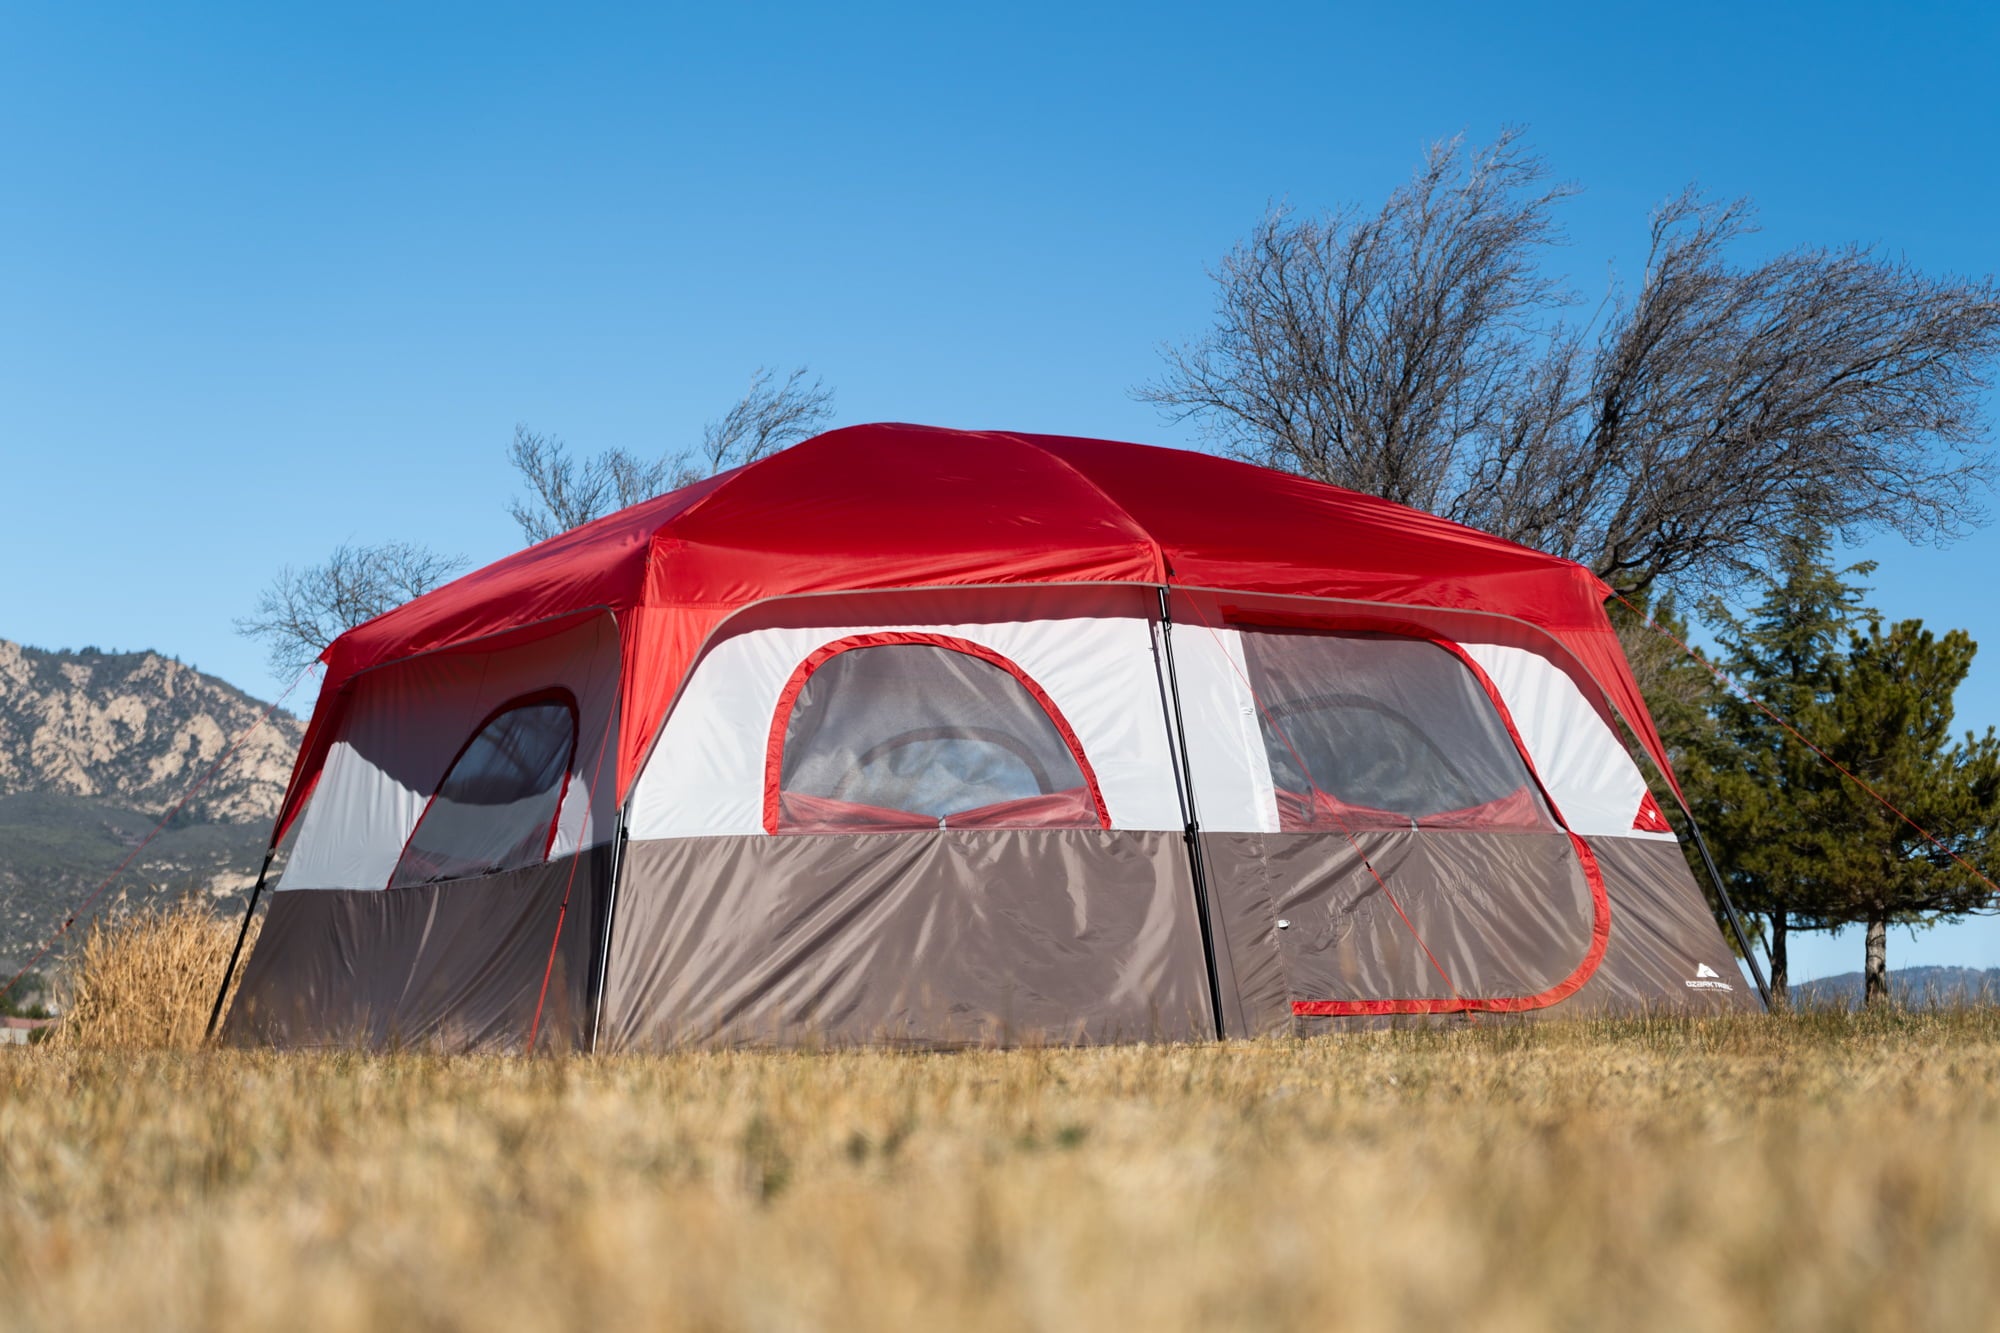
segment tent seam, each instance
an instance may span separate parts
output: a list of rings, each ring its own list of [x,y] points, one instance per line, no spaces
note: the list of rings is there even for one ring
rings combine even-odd
[[[1140,520],[1082,470],[1053,450],[1030,437],[1010,432],[987,432],[995,437],[1007,439],[1040,453],[1076,478],[1125,520],[1145,541],[1153,553],[1157,578],[1160,583],[1168,582],[1169,574],[1163,545]]]

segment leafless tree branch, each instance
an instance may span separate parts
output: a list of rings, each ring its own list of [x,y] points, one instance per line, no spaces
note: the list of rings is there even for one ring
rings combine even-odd
[[[1546,168],[1511,131],[1483,150],[1452,140],[1433,146],[1416,175],[1372,215],[1351,210],[1314,220],[1274,209],[1216,271],[1216,326],[1194,344],[1164,349],[1165,375],[1136,393],[1174,419],[1194,419],[1213,441],[1237,455],[1411,504],[1583,562],[1622,591],[1725,589],[1773,560],[1787,533],[1810,521],[1850,538],[1886,529],[1917,539],[1948,539],[1983,521],[1995,463],[1981,402],[2000,343],[2000,299],[1991,280],[1940,279],[1861,247],[1799,249],[1745,268],[1727,254],[1754,223],[1748,205],[1684,193],[1655,212],[1643,280],[1579,327],[1563,316],[1576,297],[1540,266],[1561,238],[1553,213],[1571,189],[1547,184]]]
[[[608,511],[614,491],[611,455],[579,463],[559,437],[539,433],[517,423],[507,459],[529,487],[532,496],[510,500],[509,511],[531,544],[582,524]]]
[[[323,563],[302,569],[285,566],[261,595],[254,614],[234,621],[237,633],[265,642],[274,674],[285,678],[304,670],[338,635],[434,588],[466,567],[462,557],[443,555],[413,543],[391,542],[373,546],[342,544]]]
[[[702,470],[697,475],[686,475],[681,484],[759,460],[815,433],[831,415],[834,395],[817,376],[808,383],[806,367],[794,368],[781,383],[774,383],[774,373],[760,366],[753,374],[746,392],[721,419],[704,427],[702,446],[695,456]]]
[[[719,421],[706,425],[700,447],[648,460],[618,447],[579,461],[562,440],[517,426],[507,459],[527,485],[529,496],[512,500],[509,511],[530,543],[542,541],[619,509],[766,456],[817,432],[831,416],[834,392],[800,366],[780,382],[764,367],[754,372],[748,390]]]

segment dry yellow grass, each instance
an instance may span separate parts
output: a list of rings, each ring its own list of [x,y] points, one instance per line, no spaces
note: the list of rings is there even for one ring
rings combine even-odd
[[[64,1019],[48,1038],[54,1047],[82,1049],[191,1049],[201,1043],[218,984],[236,939],[241,919],[219,919],[205,900],[191,895],[174,902],[101,917],[93,922],[80,945],[62,967],[62,983],[69,996]],[[246,958],[262,920],[258,917],[245,944]]]
[[[1958,1013],[1511,1025],[1215,1046],[959,1053],[690,1053],[659,1057],[526,1059],[27,1049],[0,1057],[0,1321],[17,1328],[306,1329],[1548,1329],[1984,1329],[2000,1308],[1999,1013]]]

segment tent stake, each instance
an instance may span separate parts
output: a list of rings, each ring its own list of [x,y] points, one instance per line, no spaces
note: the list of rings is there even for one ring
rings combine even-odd
[[[212,1040],[215,1036],[229,988],[247,936],[247,932],[277,850],[275,844],[268,849],[246,907],[245,913],[208,1021],[204,1041]]]
[[[1203,851],[1200,844],[1198,818],[1194,798],[1192,770],[1187,744],[1171,638],[1170,589],[1162,584],[1158,589],[1161,636],[1171,708],[1177,767],[1176,778],[1183,806],[1184,826],[1183,834],[1188,854],[1205,962],[1215,1036],[1219,1040],[1225,1037],[1224,1013]]]
[[[1692,813],[1683,806],[1689,829],[1715,888],[1745,960],[1748,965],[1767,1012],[1772,1009],[1772,999],[1765,975],[1757,960],[1746,930],[1727,892],[1723,879]]]

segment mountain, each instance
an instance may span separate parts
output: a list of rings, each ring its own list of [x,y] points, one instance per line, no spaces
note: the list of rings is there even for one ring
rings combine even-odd
[[[226,682],[153,652],[47,651],[0,639],[0,965],[17,968],[79,902],[106,878],[198,779],[264,712],[266,706]],[[279,711],[252,732],[107,893],[104,901],[172,896],[194,889],[238,902],[255,875],[304,727],[298,718]]]
[[[2000,968],[1982,969],[1953,966],[1914,966],[1890,970],[1889,981],[1892,999],[1909,1007],[1930,1007],[2000,1002]],[[1865,991],[1864,974],[1856,971],[1796,984],[1791,988],[1799,1003],[1853,1008],[1861,1006]]]

